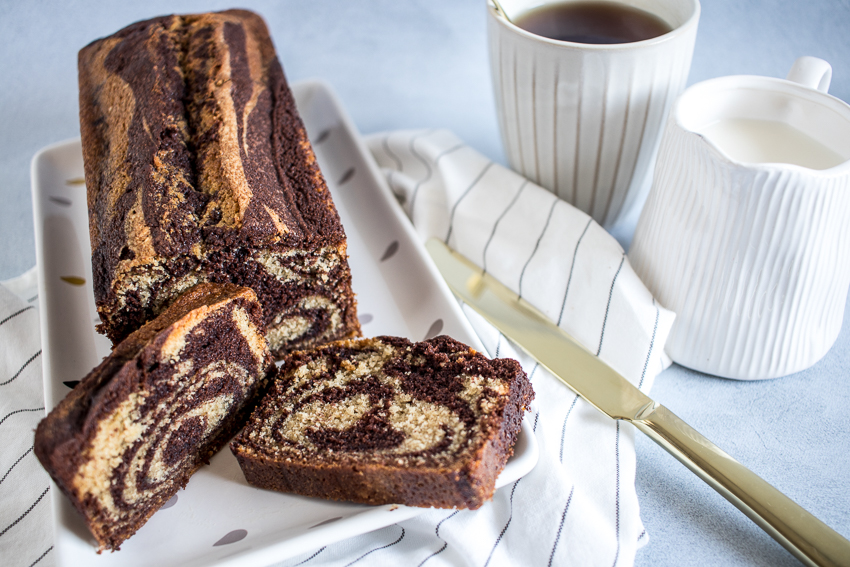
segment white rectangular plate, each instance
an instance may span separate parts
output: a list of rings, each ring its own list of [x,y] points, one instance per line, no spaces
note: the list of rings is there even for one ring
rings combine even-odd
[[[115,553],[96,554],[93,540],[75,510],[55,486],[51,492],[55,523],[55,554],[58,566],[101,565],[150,565],[167,566],[268,564],[413,517],[423,509],[391,505],[377,507],[320,500],[258,489],[248,485],[231,452],[226,447],[193,477],[189,484]],[[320,82],[304,82],[293,86],[298,107],[347,232],[350,263],[364,336],[395,335],[418,341],[439,334],[448,334],[480,350],[484,349],[435,269],[353,125],[329,88]],[[110,351],[110,342],[93,329],[98,320],[93,298],[91,258],[82,156],[79,139],[47,147],[34,157],[32,167],[34,214],[41,306],[45,407],[51,408]],[[501,487],[525,475],[537,462],[536,440],[526,419],[512,458],[496,483]]]

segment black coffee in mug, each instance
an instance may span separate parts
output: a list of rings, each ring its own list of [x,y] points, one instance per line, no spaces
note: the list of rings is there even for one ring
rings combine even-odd
[[[582,0],[549,4],[532,9],[517,17],[514,22],[517,26],[531,33],[556,40],[588,44],[615,44],[635,42],[653,38],[672,31],[672,27],[659,17],[649,12],[617,2]]]

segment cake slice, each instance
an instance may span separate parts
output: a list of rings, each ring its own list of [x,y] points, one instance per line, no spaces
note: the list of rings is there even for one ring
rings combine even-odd
[[[101,550],[117,550],[120,544],[134,533],[189,480],[190,476],[216,453],[243,424],[275,368],[262,331],[262,312],[252,290],[228,284],[201,284],[184,293],[166,311],[124,340],[39,423],[35,436],[35,455],[83,517]]]
[[[242,9],[225,12],[166,16],[135,23],[82,49],[79,54],[80,121],[87,191],[95,300],[102,322],[100,330],[116,343],[166,308],[182,292],[200,282],[232,283],[253,288],[262,303],[267,339],[274,354],[360,334],[346,251],[346,236],[261,16]]]
[[[336,342],[311,351],[293,353],[287,358],[275,383],[231,446],[248,482],[258,487],[309,496],[371,504],[402,504],[424,507],[476,509],[492,497],[496,479],[510,457],[524,413],[534,396],[531,385],[519,363],[510,359],[490,359],[446,335],[416,344],[402,338],[384,337]]]

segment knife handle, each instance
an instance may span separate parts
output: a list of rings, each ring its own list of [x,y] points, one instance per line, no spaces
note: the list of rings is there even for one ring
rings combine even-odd
[[[727,454],[661,404],[655,404],[630,421],[640,430],[665,449],[750,518],[772,537],[805,564],[815,566],[850,566],[850,542],[764,480]]]

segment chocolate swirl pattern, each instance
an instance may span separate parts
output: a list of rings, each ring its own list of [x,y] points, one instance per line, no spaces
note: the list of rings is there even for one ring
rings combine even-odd
[[[319,497],[370,503],[400,503],[423,506],[477,508],[492,495],[495,478],[507,460],[520,427],[523,411],[534,396],[529,383],[518,363],[505,359],[490,360],[448,337],[442,336],[420,343],[389,337],[332,343],[315,351],[295,353],[285,360],[281,375],[243,431],[230,445],[250,483],[261,487]]]
[[[81,125],[93,257],[94,289],[103,332],[115,343],[161,312],[181,292],[201,282],[233,283],[253,288],[263,304],[265,326],[272,330],[269,347],[277,354],[326,340],[359,336],[344,231],[311,147],[265,25],[260,16],[240,9],[217,13],[166,16],[136,23],[85,47],[79,54]],[[300,304],[320,295],[329,306],[305,308]]]
[[[198,456],[221,429],[222,423],[234,407],[242,405],[253,381],[245,368],[234,363],[213,362],[189,380],[184,380],[193,370],[189,363],[180,377],[175,376],[176,388],[154,403],[149,399],[135,398],[136,406],[121,409],[134,417],[134,424],[127,431],[136,441],[128,445],[121,456],[123,466],[115,468],[109,476],[111,490],[103,496],[102,502],[117,521],[123,512],[150,501],[157,502],[163,499],[162,493],[169,490],[173,479],[198,466]],[[91,451],[96,454],[100,448],[114,440],[99,437],[91,443]],[[142,428],[141,434],[133,436],[136,427]]]
[[[412,462],[423,463],[429,460],[449,460],[468,444],[471,430],[485,406],[478,403],[484,391],[502,397],[508,394],[508,383],[491,377],[460,374],[457,378],[458,390],[441,403],[419,398],[415,392],[405,391],[403,372],[393,372],[391,362],[404,356],[402,349],[386,344],[382,349],[354,354],[336,371],[319,372],[317,378],[305,383],[306,373],[283,392],[289,402],[261,427],[260,435],[270,436],[283,445],[299,446],[303,450],[319,454],[328,449],[339,455],[371,449],[369,459],[380,459],[391,454]]]
[[[36,435],[36,455],[83,516],[102,549],[115,549],[189,481],[190,476],[220,448],[242,423],[257,394],[263,389],[273,365],[263,334],[261,310],[252,290],[231,285],[201,284],[187,292],[159,317],[126,339],[41,422]]]

